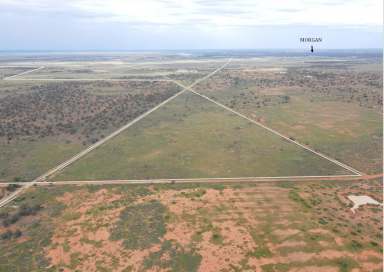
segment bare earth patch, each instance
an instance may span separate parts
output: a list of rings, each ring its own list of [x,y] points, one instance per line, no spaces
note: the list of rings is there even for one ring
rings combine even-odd
[[[329,228],[313,221],[311,213],[300,211],[301,204],[291,199],[289,188],[283,188],[268,184],[260,184],[256,186],[228,186],[221,189],[207,188],[167,189],[156,190],[150,186],[151,193],[127,202],[122,191],[102,189],[95,192],[80,190],[62,195],[59,200],[67,205],[62,217],[57,220],[51,245],[46,248],[46,253],[50,260],[52,266],[60,267],[67,271],[77,269],[81,271],[97,271],[101,269],[120,271],[128,268],[132,271],[171,271],[165,267],[176,258],[171,251],[164,251],[163,246],[167,241],[177,246],[179,252],[193,252],[201,257],[197,271],[232,271],[236,269],[243,271],[270,271],[272,265],[288,265],[287,271],[303,272],[308,271],[339,271],[339,263],[346,258],[353,261],[351,268],[359,268],[355,271],[369,271],[382,268],[382,264],[374,260],[381,260],[381,254],[372,249],[362,249],[355,251],[349,251],[345,248],[350,241],[342,233],[336,234]],[[145,248],[132,250],[124,247],[122,240],[111,240],[111,230],[116,224],[123,209],[128,205],[138,205],[154,201],[160,202],[167,209],[166,218],[165,233],[157,243]],[[297,195],[306,198],[311,197],[307,190]],[[155,263],[152,258],[158,258]]]

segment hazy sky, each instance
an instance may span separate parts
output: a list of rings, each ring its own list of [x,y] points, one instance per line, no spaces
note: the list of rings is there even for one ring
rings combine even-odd
[[[0,50],[46,50],[122,50],[182,49],[279,48],[297,48],[308,46],[299,43],[299,37],[315,36],[323,37],[323,43],[315,46],[322,48],[382,48],[383,0],[233,0],[19,0],[0,0]]]

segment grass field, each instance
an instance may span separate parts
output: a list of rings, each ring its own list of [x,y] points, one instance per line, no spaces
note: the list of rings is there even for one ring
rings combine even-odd
[[[380,86],[379,65],[371,61],[342,59],[338,60],[315,58],[305,62],[300,58],[265,58],[236,59],[226,69],[194,87],[200,92],[294,139],[366,173],[376,173],[382,171],[382,119],[380,113],[380,104],[374,104],[381,99],[377,91]],[[126,131],[127,139],[119,138],[114,141],[125,148],[116,152],[113,143],[100,150],[101,157],[95,155],[80,162],[61,175],[64,179],[75,177],[82,179],[103,178],[174,178],[197,177],[273,176],[284,175],[349,174],[322,160],[313,156],[302,150],[297,153],[291,145],[278,140],[269,141],[270,135],[265,139],[253,125],[249,126],[212,105],[206,107],[192,101],[188,105],[182,102],[170,109],[153,113],[143,125],[139,124]],[[68,82],[18,81],[1,81],[0,97],[4,102],[0,110],[8,108],[5,112],[16,107],[8,105],[26,105],[22,110],[4,118],[10,125],[17,124],[17,133],[22,134],[22,139],[6,131],[0,139],[1,148],[5,151],[0,156],[0,180],[28,180],[61,162],[69,154],[73,154],[108,134],[147,109],[156,105],[158,98],[146,100],[153,92],[158,95],[175,83],[87,82]],[[212,71],[222,63],[223,59],[197,59],[155,55],[147,57],[131,55],[120,61],[37,61],[35,65],[48,67],[21,77],[26,78],[115,78],[145,75],[167,76],[188,85]],[[88,165],[117,164],[109,171],[99,167],[94,173],[89,173]],[[5,69],[8,73],[24,72],[27,62],[22,62],[20,67]],[[59,130],[46,138],[48,125]],[[38,107],[41,114],[26,114],[30,109]],[[49,101],[44,104],[28,104],[32,101]],[[130,95],[129,99],[123,101],[122,96]],[[206,152],[213,147],[215,152]],[[23,120],[20,124],[13,120]],[[240,134],[241,140],[235,138]]]
[[[375,110],[363,108],[359,106],[348,103],[338,102],[311,102],[304,98],[298,97],[294,97],[289,105],[284,105],[252,111],[244,110],[246,112],[264,120],[265,124],[279,131],[283,131],[294,138],[338,159],[357,169],[361,170],[368,173],[380,173],[382,170],[382,120],[380,114]]]
[[[363,172],[370,173],[377,173],[382,172],[382,101],[380,71],[380,67],[357,62],[352,65],[347,61],[340,61],[339,65],[344,65],[346,70],[339,70],[325,64],[319,64],[320,67],[297,63],[291,67],[285,68],[284,72],[254,67],[253,69],[243,67],[239,70],[227,69],[215,75],[210,81],[204,82],[196,86],[195,90],[216,100],[239,112],[272,128],[331,157],[335,158]]]
[[[67,168],[54,179],[59,180],[128,179],[175,178],[277,176],[315,175],[352,174],[335,164],[301,148],[243,119],[192,93],[185,93],[151,114],[116,137]]]
[[[334,181],[305,183],[286,182],[282,183],[237,184],[185,184],[142,186],[129,185],[113,186],[51,186],[33,188],[1,212],[0,271],[199,271],[356,271],[382,271],[382,206],[361,206],[354,215],[349,209],[352,205],[346,197],[351,194],[356,195],[367,194],[382,202],[381,182],[377,180],[351,183]]]
[[[12,144],[4,144],[0,145],[2,149],[0,156],[0,179],[11,181],[29,181],[37,177],[46,171],[54,167],[61,162],[66,160],[84,148],[84,147],[80,142],[76,141],[68,142],[68,139],[55,137],[47,137],[38,141],[18,141]]]

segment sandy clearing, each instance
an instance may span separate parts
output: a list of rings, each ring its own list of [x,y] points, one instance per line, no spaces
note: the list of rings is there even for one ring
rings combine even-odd
[[[306,245],[306,242],[302,241],[283,241],[283,242],[278,244],[278,245],[274,247],[274,249],[278,249],[286,247],[291,247],[293,248],[302,247]]]
[[[111,255],[118,259],[117,265],[112,271],[118,271],[130,265],[134,272],[143,268],[143,261],[152,253],[160,251],[162,242],[171,240],[175,244],[187,251],[194,247],[196,253],[202,255],[200,271],[210,271],[231,270],[233,266],[243,269],[245,264],[260,272],[263,265],[269,264],[298,262],[303,265],[307,262],[328,259],[334,260],[343,257],[351,257],[364,267],[375,266],[374,258],[381,258],[377,252],[365,250],[355,253],[333,249],[334,245],[344,246],[346,241],[323,228],[308,229],[308,233],[329,235],[334,238],[335,243],[326,241],[318,241],[323,250],[318,253],[298,251],[307,245],[303,238],[306,233],[296,228],[289,216],[296,210],[297,204],[288,197],[289,189],[277,187],[275,191],[269,184],[264,192],[262,184],[252,188],[234,187],[221,190],[206,188],[182,189],[166,189],[156,190],[151,186],[153,194],[138,198],[133,204],[157,200],[167,207],[169,221],[166,226],[166,232],[160,243],[142,250],[130,251],[125,249],[119,241],[109,241],[110,226],[118,219],[121,211],[124,207],[113,208],[107,211],[99,219],[97,213],[89,217],[91,206],[96,207],[114,199],[119,201],[121,192],[102,189],[93,193],[79,190],[75,192],[76,197],[65,194],[59,199],[70,203],[69,211],[81,211],[82,216],[69,222],[60,230],[56,230],[55,240],[57,247],[52,247],[51,254],[56,264],[71,262],[62,245],[67,242],[71,248],[70,253],[81,252],[82,256],[94,256],[91,258],[87,257],[79,268],[89,271],[95,271],[95,259],[102,260],[111,270],[116,260],[112,260]],[[94,230],[85,228],[85,224],[94,222],[103,225]],[[272,255],[258,256],[257,250],[263,250],[268,248]],[[293,269],[290,271],[311,271],[313,264],[309,264],[298,270]],[[312,271],[334,271],[332,266],[324,266]],[[289,206],[287,213],[281,213],[280,204]],[[67,233],[63,231],[66,228],[73,229],[70,240]],[[100,242],[102,249],[95,248],[94,242]],[[277,198],[279,205],[271,205],[270,202]],[[160,257],[163,261],[170,257],[165,253]],[[160,267],[152,267],[150,271],[161,271]],[[274,240],[283,240],[290,237],[290,239],[279,243]],[[298,225],[306,218],[298,218]],[[89,243],[83,241],[87,240],[94,241]]]
[[[261,269],[261,266],[268,264],[279,263],[283,263],[287,264],[293,262],[305,263],[305,262],[317,260],[336,259],[344,257],[350,257],[363,263],[371,257],[381,258],[379,253],[371,250],[365,250],[360,252],[352,253],[350,252],[333,250],[329,249],[330,250],[324,250],[318,253],[296,252],[291,253],[285,256],[278,256],[271,258],[259,258],[261,259],[251,258],[249,260],[249,264]]]
[[[70,207],[65,210],[66,213],[77,213],[81,215],[72,219],[59,221],[52,237],[52,246],[45,248],[46,254],[50,260],[51,264],[59,267],[66,266],[70,266],[73,261],[72,256],[77,256],[74,258],[83,260],[75,267],[83,271],[98,271],[96,260],[101,260],[107,265],[111,265],[117,259],[121,269],[116,268],[116,271],[120,271],[129,264],[134,264],[133,261],[122,257],[128,255],[128,251],[123,248],[121,241],[113,241],[109,240],[110,234],[108,225],[110,225],[117,220],[121,210],[121,207],[108,210],[103,214],[101,219],[97,216],[86,214],[89,210],[97,205],[110,203],[120,198],[121,195],[112,194],[105,189],[100,190],[92,193],[83,190],[72,193],[66,193],[57,199]],[[93,226],[97,226],[94,230],[88,229]]]
[[[179,222],[177,223],[173,223],[167,224],[167,231],[164,237],[165,240],[171,240],[175,241],[181,245],[183,246],[187,246],[191,243],[192,239],[192,237],[195,233],[193,226],[190,226],[188,223],[184,222]]]
[[[338,267],[328,266],[321,266],[323,267],[317,266],[305,266],[307,267],[296,268],[290,269],[289,272],[315,272],[313,271],[320,272],[339,272],[339,268]]]
[[[273,234],[277,236],[279,240],[285,239],[293,235],[300,233],[300,230],[294,229],[280,229],[273,231]]]

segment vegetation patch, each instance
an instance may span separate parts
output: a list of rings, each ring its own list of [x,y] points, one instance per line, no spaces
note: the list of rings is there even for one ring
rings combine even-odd
[[[234,114],[195,94],[189,92],[182,94],[128,129],[68,167],[53,179],[58,180],[93,180],[116,179],[158,179],[199,178],[275,176],[329,175],[334,174],[349,174],[347,170],[290,142],[286,141],[281,137]]]
[[[269,247],[264,246],[260,246],[256,248],[255,247],[254,251],[248,253],[248,256],[250,256],[258,258],[265,258],[270,257],[272,256],[272,252],[267,248]]]
[[[160,251],[155,252],[150,254],[144,261],[143,267],[145,270],[153,268],[162,269],[169,269],[170,271],[191,272],[197,271],[199,267],[202,257],[198,254],[193,251],[185,251],[181,246],[170,241],[166,240],[162,243]]]
[[[176,93],[181,89],[175,84],[167,82],[104,82],[100,81],[92,82],[27,82],[0,82],[0,151],[0,180],[19,182],[30,181],[49,169],[66,160],[86,147],[98,141]],[[100,95],[101,90],[104,94]]]
[[[335,261],[338,266],[340,270],[340,272],[348,272],[352,270],[352,269],[360,266],[358,264],[354,259],[346,257],[345,258],[341,258]]]
[[[111,240],[123,240],[123,245],[128,249],[140,249],[148,247],[153,244],[160,242],[160,238],[163,237],[166,231],[165,221],[164,217],[166,213],[166,207],[158,201],[151,201],[151,202],[134,205],[127,208],[121,212],[119,221],[116,224],[112,231],[111,236]]]
[[[289,193],[289,198],[294,201],[298,203],[303,207],[306,209],[312,208],[311,207],[311,205],[307,203],[307,201],[302,198],[297,191],[293,190],[292,189]]]
[[[382,115],[383,99],[382,88],[383,84],[382,69],[377,63],[382,63],[381,58],[373,59],[359,59],[353,62],[347,59],[338,59],[341,65],[337,68],[332,62],[318,62],[314,65],[307,63],[292,63],[287,66],[284,73],[263,70],[260,64],[254,64],[255,69],[226,69],[214,75],[209,81],[205,81],[194,87],[195,90],[241,113],[274,129],[292,139],[296,140],[339,160],[366,173],[382,173],[382,144],[383,140]],[[286,63],[280,59],[273,64],[282,68]]]
[[[0,253],[0,271],[57,271],[52,268],[48,268],[49,262],[44,253],[44,248],[50,245],[52,236],[55,226],[53,222],[54,218],[60,215],[65,206],[57,201],[56,197],[66,192],[72,191],[74,187],[62,186],[64,187],[48,187],[32,188],[14,201],[13,205],[5,207],[1,213],[0,219],[2,228],[0,227],[1,232]]]
[[[291,185],[282,187],[274,183],[260,183],[256,185],[248,183],[223,185],[222,190],[216,190],[214,184],[119,185],[97,186],[59,186],[33,187],[0,213],[0,221],[16,213],[25,214],[7,228],[0,224],[0,271],[57,271],[61,269],[111,271],[123,269],[137,271],[155,270],[178,271],[195,271],[199,269],[209,271],[274,271],[279,272],[296,270],[313,271],[323,271],[334,270],[351,272],[355,269],[381,271],[382,265],[382,214],[367,206],[360,207],[354,215],[350,210],[347,194],[368,194],[382,202],[381,179],[369,181],[343,182],[336,181],[299,183],[294,181]],[[196,194],[201,195],[204,190],[203,201],[198,201]],[[40,207],[37,212],[27,207]],[[326,220],[326,224],[320,223],[321,219]]]
[[[185,192],[181,192],[180,195],[181,195],[188,198],[201,198],[206,192],[205,190],[201,188],[202,189],[198,189],[193,191]]]

